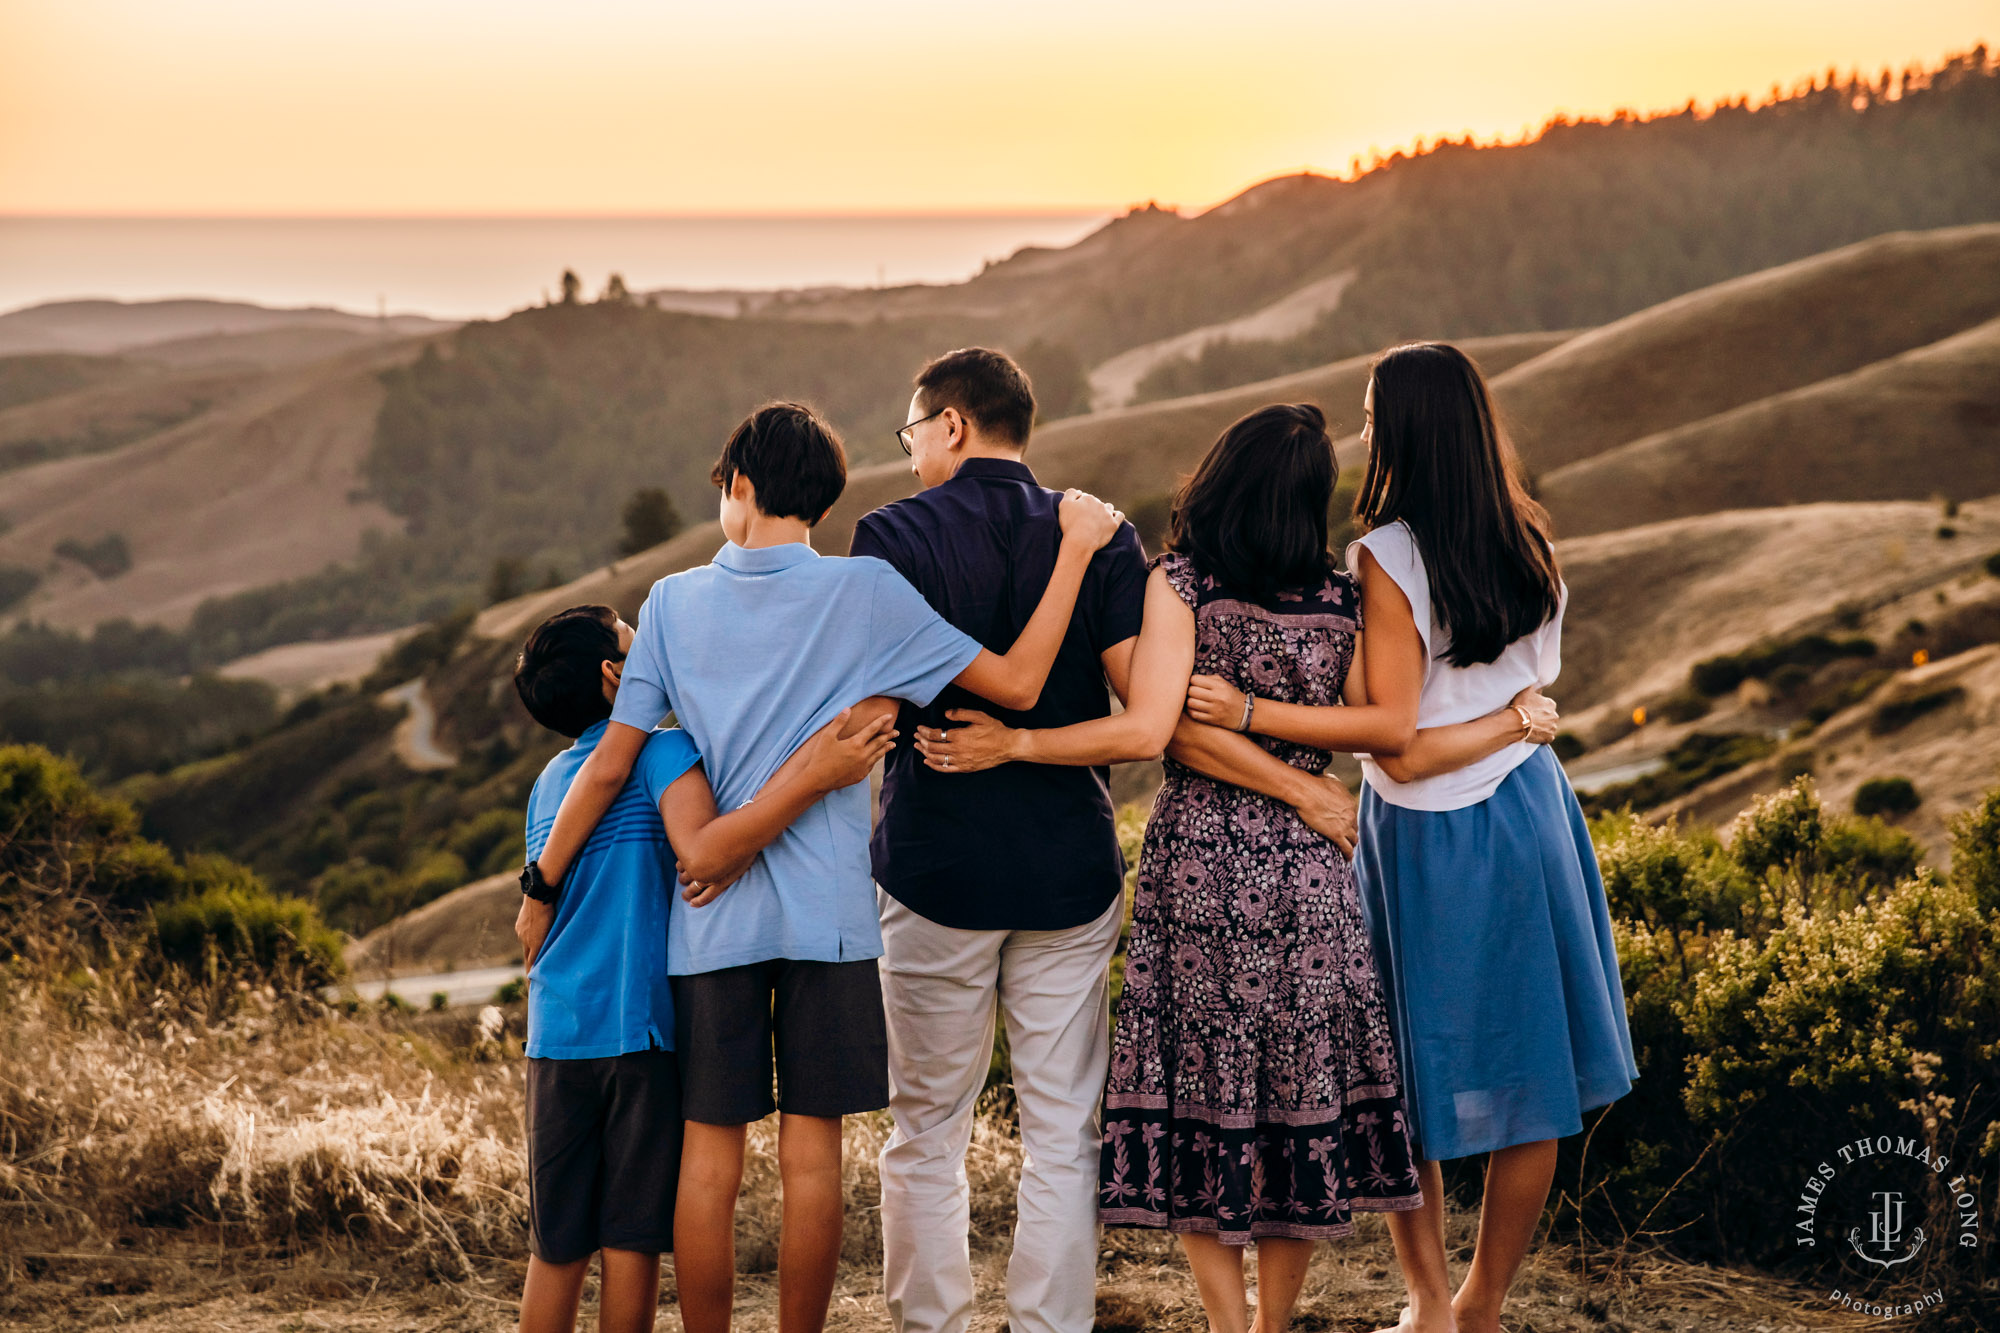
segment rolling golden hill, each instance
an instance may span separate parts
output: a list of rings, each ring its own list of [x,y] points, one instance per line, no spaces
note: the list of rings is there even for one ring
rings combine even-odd
[[[1541,494],[1564,533],[1579,535],[1735,507],[1781,506],[1821,500],[1913,499],[1939,495],[1965,499],[2000,492],[2000,318],[1931,344],[1613,448],[1542,475]]]
[[[378,372],[416,356],[422,338],[372,343],[362,349],[270,372],[197,370],[115,385],[110,390],[30,403],[0,416],[0,442],[41,432],[90,431],[157,412],[186,417],[113,450],[61,458],[0,473],[0,512],[10,524],[0,536],[0,561],[43,570],[43,586],[13,614],[79,630],[118,616],[171,626],[183,624],[203,599],[311,573],[357,553],[364,531],[399,529],[399,519],[360,495],[360,463],[370,446],[382,394]],[[65,538],[92,542],[112,533],[125,538],[132,567],[114,577],[102,577],[51,553]]]
[[[1580,335],[1554,352],[1497,379],[1494,388],[1525,461],[1541,476],[1631,442],[1786,392],[1810,386],[1950,337],[2000,316],[2000,224],[1890,234],[1689,293]]]

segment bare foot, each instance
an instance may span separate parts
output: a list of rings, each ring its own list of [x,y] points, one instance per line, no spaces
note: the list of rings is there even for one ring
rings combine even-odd
[[[1498,1311],[1484,1312],[1473,1309],[1470,1305],[1461,1305],[1455,1301],[1453,1307],[1453,1314],[1459,1333],[1503,1333]]]

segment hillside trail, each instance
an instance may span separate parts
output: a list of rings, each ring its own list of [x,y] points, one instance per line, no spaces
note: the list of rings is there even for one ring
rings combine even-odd
[[[386,704],[402,705],[407,713],[395,730],[392,742],[397,757],[407,767],[418,772],[443,770],[456,766],[458,758],[441,747],[436,740],[436,713],[423,680],[419,677],[386,691],[378,697]]]

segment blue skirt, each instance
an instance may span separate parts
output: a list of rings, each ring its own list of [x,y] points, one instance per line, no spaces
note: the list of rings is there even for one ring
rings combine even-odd
[[[1440,813],[1398,807],[1363,788],[1355,877],[1397,1041],[1412,1139],[1424,1160],[1447,1160],[1581,1132],[1581,1113],[1619,1099],[1638,1077],[1606,899],[1587,825],[1566,775],[1548,747],[1539,747],[1485,802]]]

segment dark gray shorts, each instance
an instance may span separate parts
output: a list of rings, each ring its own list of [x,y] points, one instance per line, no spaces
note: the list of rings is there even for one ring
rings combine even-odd
[[[608,1057],[576,1059],[532,1058],[527,1061],[527,1132],[529,1147],[529,1219],[531,1252],[549,1263],[569,1263],[608,1248],[655,1254],[671,1252],[683,1133],[680,1068],[674,1051],[648,1050]]]
[[[685,1118],[708,1125],[748,1124],[779,1110],[789,1114],[832,1118],[888,1106],[886,1027],[876,960],[825,962],[780,959],[672,978],[678,1049],[683,1058]]]

